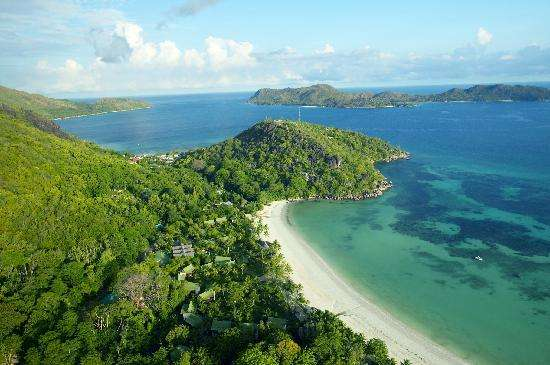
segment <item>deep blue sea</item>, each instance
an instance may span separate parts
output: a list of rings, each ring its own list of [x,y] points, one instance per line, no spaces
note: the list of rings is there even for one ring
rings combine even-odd
[[[544,102],[493,103],[429,103],[413,108],[364,109],[301,108],[302,120],[354,130],[383,138],[412,153],[413,159],[379,166],[383,172],[396,186],[381,198],[363,202],[305,202],[292,205],[288,217],[316,251],[358,290],[387,308],[400,319],[477,364],[550,364],[550,103]],[[112,149],[137,153],[161,152],[206,146],[235,135],[265,117],[297,119],[298,108],[287,106],[256,106],[245,103],[250,93],[147,97],[154,106],[150,109],[65,120],[60,123],[66,131]],[[436,92],[449,88],[440,86],[402,89],[407,92]],[[479,255],[484,261],[474,260]]]

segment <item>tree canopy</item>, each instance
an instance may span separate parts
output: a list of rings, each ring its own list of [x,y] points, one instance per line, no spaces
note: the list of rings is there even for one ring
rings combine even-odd
[[[265,122],[222,144],[185,154],[175,164],[164,164],[153,158],[134,163],[129,156],[105,150],[93,144],[39,130],[21,114],[0,112],[0,317],[0,359],[1,363],[50,364],[222,364],[363,364],[371,354],[381,361],[381,352],[370,348],[364,337],[350,330],[336,315],[308,307],[298,286],[293,283],[276,241],[266,246],[259,241],[262,228],[249,217],[264,203],[280,197],[360,193],[372,188],[383,178],[372,165],[401,152],[382,141],[347,132],[305,124]],[[173,246],[192,245],[194,255],[172,255]],[[347,186],[344,190],[332,190],[339,184]],[[275,128],[267,135],[264,129]]]

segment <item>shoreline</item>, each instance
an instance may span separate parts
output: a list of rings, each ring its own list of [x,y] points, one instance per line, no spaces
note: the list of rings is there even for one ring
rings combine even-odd
[[[422,334],[406,325],[394,317],[388,312],[360,294],[342,279],[308,244],[291,226],[287,216],[289,200],[273,202],[265,207],[258,213],[262,221],[268,228],[267,241],[277,241],[281,247],[281,251],[286,261],[292,269],[291,278],[294,282],[301,285],[304,296],[313,307],[334,312],[346,312],[340,318],[352,329],[365,335],[366,339],[375,337],[383,340],[388,347],[390,356],[400,361],[408,359],[414,364],[469,364],[466,360],[437,344]]]
[[[145,107],[133,108],[129,109],[115,110],[99,112],[95,113],[78,115],[65,117],[61,117],[53,118],[52,120],[54,121],[72,119],[80,118],[84,117],[101,115],[106,114],[122,112],[134,111],[137,110],[149,109],[153,106],[149,106]]]

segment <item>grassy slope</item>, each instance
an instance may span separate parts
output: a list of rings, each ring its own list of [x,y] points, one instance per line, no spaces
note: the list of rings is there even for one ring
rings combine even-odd
[[[143,108],[150,105],[145,102],[123,98],[103,98],[94,103],[89,104],[60,99],[49,98],[38,94],[32,94],[0,86],[0,104],[4,104],[13,109],[32,111],[37,114],[48,119],[61,118],[85,114],[137,108]]]

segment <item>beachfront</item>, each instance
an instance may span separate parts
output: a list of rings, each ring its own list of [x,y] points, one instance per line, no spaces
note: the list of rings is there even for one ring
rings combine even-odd
[[[362,296],[344,282],[301,237],[297,234],[289,223],[286,216],[287,201],[279,201],[266,206],[260,213],[263,223],[267,225],[269,231],[267,239],[272,241],[277,240],[281,246],[282,253],[292,269],[292,279],[303,286],[303,293],[312,306],[336,312],[346,312],[341,317],[343,321],[355,330],[364,334],[367,339],[375,337],[385,341],[392,356],[400,361],[406,358],[417,364],[467,364],[467,362],[416,331],[408,327],[384,310]]]

